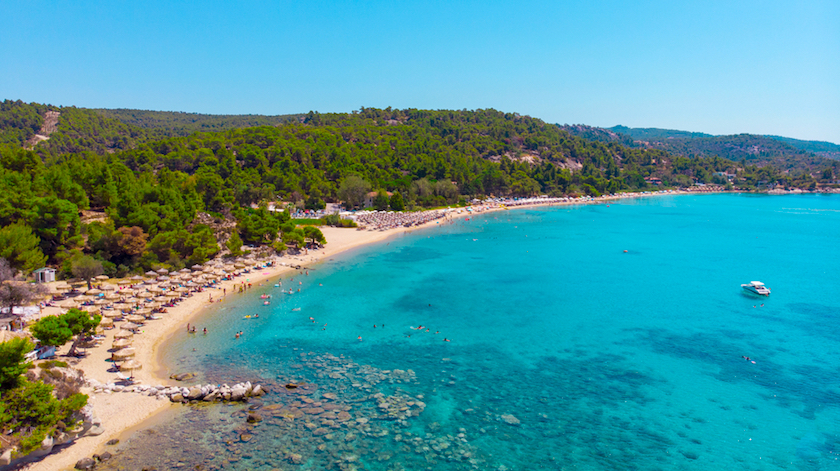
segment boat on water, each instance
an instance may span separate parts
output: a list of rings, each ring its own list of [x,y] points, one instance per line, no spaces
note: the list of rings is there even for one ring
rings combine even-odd
[[[752,281],[748,284],[743,284],[741,285],[743,289],[756,294],[760,295],[769,296],[771,291],[762,282],[758,281]]]

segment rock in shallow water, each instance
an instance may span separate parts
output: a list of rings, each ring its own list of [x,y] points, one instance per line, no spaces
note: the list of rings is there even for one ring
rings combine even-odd
[[[86,457],[78,461],[75,465],[75,469],[82,470],[89,470],[93,469],[96,463],[93,458]]]

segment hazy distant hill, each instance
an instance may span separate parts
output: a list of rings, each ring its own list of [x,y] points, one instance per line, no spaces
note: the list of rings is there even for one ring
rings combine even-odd
[[[825,157],[840,160],[840,145],[824,141],[807,141],[784,137],[769,135],[767,137],[783,142],[793,147]]]
[[[653,128],[631,128],[624,126],[616,126],[609,128],[598,128],[581,125],[562,125],[561,128],[576,136],[607,143],[614,142],[629,146],[661,149],[671,153],[688,157],[706,157],[717,156],[736,161],[744,160],[761,164],[770,163],[783,168],[799,167],[816,171],[833,163],[825,159],[840,156],[840,146],[816,141],[803,141],[787,138],[746,134],[718,136],[702,133]]]
[[[712,135],[704,133],[654,128],[630,128],[625,126],[619,125],[607,129],[613,132],[623,134],[632,137],[633,139],[645,141],[648,140],[658,140],[678,138],[701,138],[716,137]]]

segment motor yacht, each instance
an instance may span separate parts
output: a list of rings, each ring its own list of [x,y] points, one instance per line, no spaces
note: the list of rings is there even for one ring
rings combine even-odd
[[[741,284],[742,288],[755,294],[769,296],[771,291],[762,282],[758,281],[752,281],[748,284]]]

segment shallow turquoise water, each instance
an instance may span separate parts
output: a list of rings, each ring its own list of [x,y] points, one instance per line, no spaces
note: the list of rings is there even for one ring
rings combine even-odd
[[[212,382],[258,378],[275,392],[254,404],[268,419],[272,405],[294,408],[303,396],[280,389],[289,380],[311,385],[308,397],[349,408],[354,426],[335,424],[327,438],[313,433],[321,417],[271,418],[253,429],[245,425],[243,406],[183,409],[156,433],[138,433],[115,464],[171,466],[173,462],[239,469],[691,469],[838,469],[840,406],[840,275],[840,197],[820,196],[700,195],[646,198],[599,205],[518,210],[483,215],[415,233],[339,256],[309,273],[283,276],[283,287],[296,293],[283,295],[272,283],[232,297],[197,324],[210,330],[208,336],[179,336],[167,347],[173,371],[197,370]],[[378,414],[376,393],[426,403],[420,414],[395,421]],[[745,294],[739,285],[758,278],[774,291],[769,299]],[[179,449],[182,455],[147,453],[148,449]],[[261,293],[273,294],[270,307],[257,298]],[[301,454],[301,465],[290,464],[289,453]],[[241,319],[256,312],[259,319]],[[242,442],[242,432],[254,437]]]

